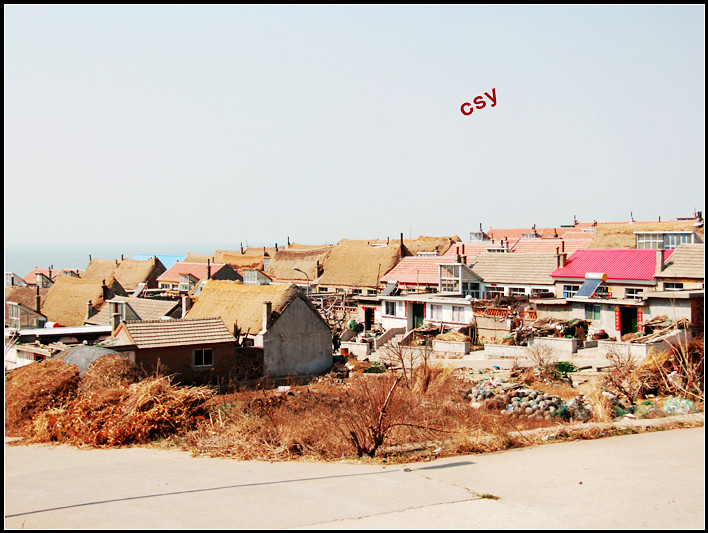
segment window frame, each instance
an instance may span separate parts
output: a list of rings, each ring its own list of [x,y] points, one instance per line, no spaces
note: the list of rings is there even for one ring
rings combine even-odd
[[[192,365],[194,369],[201,369],[210,368],[214,367],[215,359],[214,348],[210,347],[194,348],[192,354]],[[205,355],[209,352],[211,360],[209,364],[205,364]],[[198,364],[198,352],[200,352],[201,360],[202,364]]]

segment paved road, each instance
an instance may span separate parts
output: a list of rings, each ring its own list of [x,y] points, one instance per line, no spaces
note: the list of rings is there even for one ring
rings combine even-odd
[[[145,448],[82,450],[67,446],[5,446],[5,529],[116,529],[474,529],[705,529],[705,427],[637,434],[589,441],[550,444],[493,454],[464,456],[404,465],[375,465],[344,463],[268,463],[192,457],[186,452]]]

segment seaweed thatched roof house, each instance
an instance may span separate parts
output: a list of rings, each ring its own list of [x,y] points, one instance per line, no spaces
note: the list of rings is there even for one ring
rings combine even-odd
[[[228,330],[238,338],[242,336],[253,339],[254,346],[263,348],[264,373],[268,377],[280,377],[328,372],[332,364],[332,331],[314,307],[294,284],[248,285],[230,281],[211,280],[206,283],[186,318],[221,317]]]
[[[318,281],[318,291],[323,292],[350,292],[356,294],[365,291],[372,294],[376,293],[382,278],[388,271],[392,269],[405,254],[405,249],[396,240],[396,243],[382,246],[364,246],[341,244],[332,248],[324,261],[323,272]]]
[[[323,265],[325,260],[329,254],[332,247],[321,247],[323,248],[301,249],[290,249],[278,251],[270,261],[265,273],[274,280],[281,282],[296,282],[300,284],[307,282],[315,284],[320,276],[323,272]]]
[[[92,259],[81,277],[87,279],[107,279],[111,277],[115,278],[126,291],[134,291],[142,282],[147,288],[156,288],[158,277],[166,271],[166,268],[158,258],[154,257],[146,260],[125,259],[117,260],[105,260],[97,258]]]
[[[82,326],[87,318],[100,310],[103,306],[105,301],[117,296],[127,296],[126,292],[118,281],[113,278],[103,279],[92,279],[76,278],[68,276],[59,276],[48,292],[41,310],[48,320],[63,326]]]

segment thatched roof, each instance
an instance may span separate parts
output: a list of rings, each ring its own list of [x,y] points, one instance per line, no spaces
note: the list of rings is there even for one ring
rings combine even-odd
[[[702,224],[699,228],[695,226],[695,220],[678,220],[676,221],[621,223],[616,224],[602,223],[598,223],[595,232],[595,237],[591,242],[588,248],[592,249],[611,248],[635,248],[636,244],[636,238],[634,232],[677,231],[694,231],[703,242],[704,240],[704,228]]]
[[[82,278],[87,279],[96,279],[100,280],[112,277],[119,264],[119,260],[106,260],[97,258],[93,258],[83,273]]]
[[[460,238],[457,236],[444,236],[440,237],[420,236],[415,239],[404,239],[404,245],[411,254],[415,255],[421,252],[436,252],[440,255],[442,255],[455,243],[460,242]]]
[[[401,258],[400,242],[395,241],[392,245],[377,247],[353,246],[340,245],[332,248],[324,261],[324,271],[319,280],[320,285],[376,288],[384,275],[395,266]]]
[[[106,279],[104,288],[102,279],[96,279],[76,278],[68,276],[59,276],[48,292],[41,311],[49,321],[55,322],[63,326],[83,326],[87,311],[87,303],[91,300],[93,312],[97,312],[103,305],[105,300],[118,295],[123,296],[127,295],[122,286],[113,278]]]
[[[221,317],[228,330],[233,334],[235,323],[244,335],[248,331],[252,336],[262,330],[264,302],[270,301],[272,305],[272,316],[276,319],[295,297],[302,297],[299,289],[294,284],[247,285],[230,281],[209,280],[204,287],[193,306],[187,314],[185,318],[192,318]]]
[[[307,250],[294,250],[290,249],[278,251],[269,263],[265,273],[273,279],[283,280],[306,281],[304,275],[300,272],[293,270],[294,268],[298,268],[306,273],[310,282],[317,279],[322,271],[322,266],[332,247]],[[318,261],[320,268],[318,272],[317,265]]]
[[[220,250],[216,250],[214,254],[214,259],[219,263],[229,264],[233,268],[238,270],[249,269],[256,269],[263,270],[264,256],[268,253],[262,248],[250,248],[241,253],[240,250],[234,251]]]
[[[7,320],[9,316],[9,310],[8,303],[12,302],[20,304],[33,310],[33,311],[37,311],[37,304],[36,299],[37,295],[37,291],[39,291],[40,301],[40,313],[44,301],[49,290],[49,288],[45,288],[34,286],[17,286],[13,287],[5,287],[5,320]]]
[[[297,243],[292,243],[287,246],[287,250],[310,250],[315,249],[328,248],[333,245],[320,244],[322,245],[312,245]]]
[[[205,263],[209,262],[213,263],[217,262],[214,259],[214,255],[188,253],[184,258],[183,262],[190,263]]]
[[[149,288],[155,288],[157,285],[157,278],[167,270],[160,260],[156,258],[146,260],[141,260],[125,259],[119,263],[113,274],[115,278],[125,290],[131,291],[137,288],[139,283],[146,283]]]

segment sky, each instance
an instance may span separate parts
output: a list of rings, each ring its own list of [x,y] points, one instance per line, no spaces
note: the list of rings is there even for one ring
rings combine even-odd
[[[480,228],[557,226],[579,221],[668,220],[705,210],[705,6],[476,6],[4,5],[4,238],[6,244],[157,243],[201,243],[223,249],[238,249],[240,243],[271,246],[275,243],[329,244],[344,238],[366,239],[421,235],[466,237]]]

